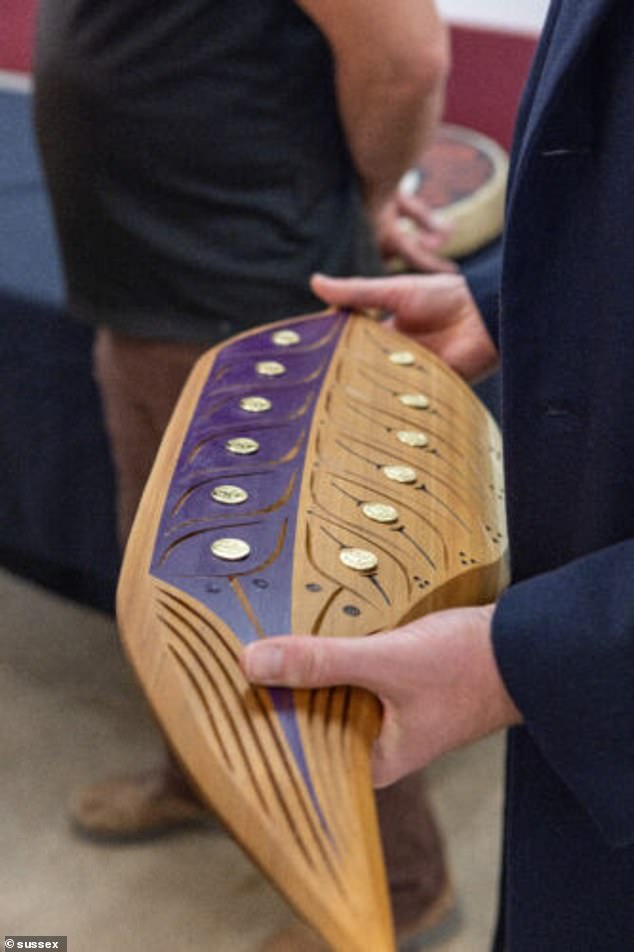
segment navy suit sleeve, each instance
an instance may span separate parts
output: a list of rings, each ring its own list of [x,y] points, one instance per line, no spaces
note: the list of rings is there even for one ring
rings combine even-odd
[[[498,664],[509,693],[524,717],[526,727],[550,764],[595,820],[606,839],[615,847],[634,844],[634,538],[579,559],[564,567],[511,586],[498,602],[493,621],[493,643]]]
[[[499,350],[499,309],[502,251],[500,241],[493,251],[482,257],[475,258],[468,264],[464,264],[462,270],[470,291],[486,324],[488,331]]]

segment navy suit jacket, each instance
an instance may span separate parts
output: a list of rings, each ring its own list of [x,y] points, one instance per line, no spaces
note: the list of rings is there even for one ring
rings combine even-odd
[[[512,159],[497,319],[502,365],[502,408],[513,584],[499,601],[494,617],[494,647],[503,678],[526,723],[509,734],[503,898],[497,948],[515,952],[616,952],[634,948],[634,3],[630,0],[553,0],[520,110]]]

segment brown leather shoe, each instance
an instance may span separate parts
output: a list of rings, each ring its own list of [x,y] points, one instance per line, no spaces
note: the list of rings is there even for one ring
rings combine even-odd
[[[422,950],[432,949],[444,943],[458,933],[463,924],[459,906],[456,901],[453,888],[450,882],[446,881],[442,890],[436,899],[425,908],[419,917],[409,923],[400,925],[397,931],[398,945],[398,952],[422,952]]]
[[[70,817],[74,828],[83,835],[96,839],[130,841],[150,838],[180,829],[195,826],[215,825],[214,816],[197,798],[194,792],[179,778],[174,778],[170,770],[163,767],[137,774],[112,778],[92,785],[79,791],[71,800]]]

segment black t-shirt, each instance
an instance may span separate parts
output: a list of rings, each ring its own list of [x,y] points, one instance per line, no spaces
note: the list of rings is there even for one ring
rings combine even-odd
[[[211,322],[227,321],[233,330],[316,306],[306,286],[311,271],[318,269],[334,273],[375,272],[379,265],[361,210],[357,182],[338,118],[330,50],[321,33],[292,0],[234,0],[230,3],[196,0],[40,0],[36,64],[36,127],[59,233],[72,309],[81,318],[145,335],[205,340]]]

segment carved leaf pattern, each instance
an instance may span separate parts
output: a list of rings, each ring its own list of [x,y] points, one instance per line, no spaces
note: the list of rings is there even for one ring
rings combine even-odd
[[[388,899],[369,776],[369,752],[379,716],[376,700],[349,687],[309,692],[251,689],[238,666],[241,647],[252,640],[286,632],[364,636],[447,604],[493,598],[504,581],[504,531],[499,436],[494,423],[463,383],[429,353],[366,318],[335,311],[292,320],[238,337],[203,357],[186,389],[167,434],[135,524],[120,583],[120,619],[125,645],[157,714],[185,766],[208,801],[268,875],[335,948],[360,951],[393,949]],[[361,567],[353,559],[364,552]]]

